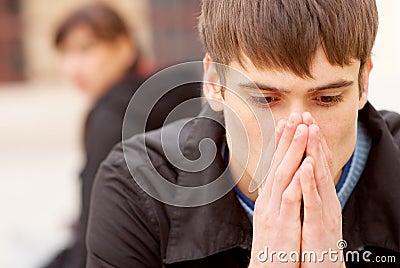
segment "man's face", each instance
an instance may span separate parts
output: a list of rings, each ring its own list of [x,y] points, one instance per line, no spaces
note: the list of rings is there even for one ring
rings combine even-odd
[[[363,80],[365,93],[360,96],[359,91],[360,60],[355,60],[349,65],[343,67],[330,65],[322,49],[319,49],[312,64],[311,72],[313,78],[302,78],[288,71],[257,70],[248,58],[244,58],[244,69],[238,62],[232,62],[229,66],[241,72],[257,85],[259,89],[248,83],[238,85],[237,81],[231,82],[227,74],[226,83],[232,90],[225,90],[221,100],[225,105],[236,111],[246,130],[249,141],[250,156],[247,171],[252,177],[256,164],[250,155],[259,155],[261,146],[260,131],[255,120],[249,113],[248,105],[260,110],[264,107],[267,115],[271,110],[275,123],[282,119],[288,119],[291,113],[298,113],[309,112],[313,116],[325,139],[332,154],[332,177],[337,181],[340,176],[342,169],[354,151],[356,141],[358,112],[365,104],[367,95],[369,68],[363,76]],[[229,124],[226,125],[228,137],[234,137],[235,130],[229,128]],[[239,98],[236,93],[237,89],[249,98]],[[229,143],[235,144],[234,138]],[[236,155],[231,155],[233,161]]]

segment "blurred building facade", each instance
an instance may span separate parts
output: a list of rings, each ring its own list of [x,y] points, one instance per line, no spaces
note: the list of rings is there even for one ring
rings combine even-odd
[[[201,42],[198,37],[197,26],[197,18],[200,14],[200,0],[151,0],[151,15],[150,15],[153,32],[154,48],[154,54],[157,61],[155,65],[157,69],[165,67],[175,63],[197,60],[201,60],[202,52]]]
[[[24,77],[24,57],[22,44],[23,28],[22,22],[20,0],[0,0],[0,81],[9,81],[22,80]]]
[[[59,73],[57,69],[57,54],[52,45],[52,37],[59,22],[77,7],[97,0],[0,0],[0,82],[17,81],[26,79],[41,80],[53,80],[59,78]],[[133,28],[136,37],[141,47],[141,52],[148,62],[154,66],[156,70],[178,62],[201,59],[202,52],[196,29],[197,20],[200,10],[200,0],[102,0],[118,10]],[[377,0],[380,16],[380,27],[376,46],[374,50],[379,71],[377,78],[384,80],[389,78],[397,77],[397,66],[400,53],[397,48],[399,43],[400,24],[399,17],[396,15],[400,9],[400,2],[395,0]]]
[[[21,6],[24,30],[24,47],[26,63],[25,70],[26,75],[29,79],[38,80],[53,80],[59,78],[59,73],[57,69],[58,64],[58,56],[53,46],[53,36],[60,22],[73,11],[83,5],[88,3],[95,2],[94,0],[63,0],[59,1],[45,0],[22,0]],[[117,10],[129,24],[140,44],[144,48],[143,52],[147,57],[151,57],[151,43],[150,28],[148,14],[148,0],[104,0],[103,2],[109,5]]]
[[[58,56],[53,46],[53,37],[58,24],[70,13],[78,7],[97,0],[64,0],[60,1],[46,0],[0,0],[0,82],[30,80],[50,81],[59,79],[58,62]],[[121,14],[131,27],[135,38],[139,44],[142,56],[149,66],[156,70],[178,62],[201,59],[201,47],[198,40],[196,27],[200,1],[195,0],[102,0],[107,4],[114,8]]]

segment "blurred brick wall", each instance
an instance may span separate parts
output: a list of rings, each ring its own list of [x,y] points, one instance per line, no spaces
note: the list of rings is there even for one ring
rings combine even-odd
[[[87,3],[94,2],[95,0],[21,0],[21,5],[22,17],[25,29],[23,42],[25,54],[26,70],[27,77],[33,80],[58,80],[60,76],[58,69],[58,56],[53,46],[53,35],[59,23],[69,14],[77,8]],[[116,9],[132,27],[136,37],[142,48],[144,56],[152,59],[151,44],[151,32],[148,15],[149,11],[148,0],[102,0]]]
[[[22,80],[24,77],[24,72],[22,40],[22,21],[20,15],[20,0],[0,0],[0,82],[5,82]]]
[[[151,0],[151,21],[153,30],[154,50],[156,60],[156,68],[159,69],[177,63],[202,59],[202,51],[201,44],[198,37],[197,30],[197,18],[200,13],[200,0]]]

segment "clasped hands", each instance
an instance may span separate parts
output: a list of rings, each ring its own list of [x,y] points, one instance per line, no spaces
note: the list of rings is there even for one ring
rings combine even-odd
[[[260,188],[258,197],[255,204],[253,219],[253,242],[250,263],[250,267],[342,267],[346,267],[339,257],[336,262],[329,258],[328,253],[329,249],[340,251],[337,247],[338,241],[342,239],[342,228],[341,207],[337,197],[333,178],[331,172],[331,153],[323,136],[318,126],[309,112],[301,114],[292,113],[288,120],[280,120],[276,127],[276,149],[273,162],[268,176]],[[302,260],[302,254],[304,251],[314,252],[318,259],[313,261]],[[293,262],[294,252],[298,252],[299,262]],[[300,217],[303,209],[304,218]],[[259,261],[261,256],[264,261]],[[275,252],[275,256],[270,255]]]

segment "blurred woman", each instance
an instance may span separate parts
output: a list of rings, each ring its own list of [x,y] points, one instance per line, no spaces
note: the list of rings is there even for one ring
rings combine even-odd
[[[90,97],[93,102],[93,106],[87,118],[84,135],[84,141],[86,156],[86,163],[81,174],[82,186],[82,207],[74,244],[69,248],[61,252],[47,267],[49,268],[72,267],[76,268],[85,267],[86,252],[85,238],[90,199],[90,194],[95,176],[99,166],[113,146],[121,140],[123,119],[128,105],[135,91],[144,80],[138,73],[139,51],[130,34],[128,27],[116,12],[103,4],[91,4],[78,10],[67,18],[59,27],[55,36],[55,45],[62,57],[62,70],[65,76]],[[200,97],[200,84],[190,84],[181,86],[165,95],[154,107],[146,123],[146,131],[161,127],[165,118],[176,106],[186,100]],[[196,104],[192,105],[190,113],[181,117],[195,116],[200,110],[200,100]],[[164,82],[160,81],[158,86],[161,93]],[[191,74],[183,73],[179,75],[187,77]]]
[[[78,88],[87,94],[93,102],[93,106],[87,118],[84,134],[84,143],[86,155],[86,163],[81,174],[82,184],[82,206],[80,218],[75,235],[75,241],[72,247],[61,252],[48,267],[72,267],[76,268],[85,267],[86,252],[85,243],[85,236],[90,198],[90,193],[97,169],[113,146],[121,140],[122,123],[126,108],[134,92],[139,86],[143,80],[137,73],[137,66],[139,55],[137,46],[132,40],[128,27],[118,14],[110,8],[102,4],[91,4],[76,11],[62,22],[55,35],[55,45],[61,55],[62,61],[62,73]],[[153,128],[158,127],[160,123],[154,122]]]

